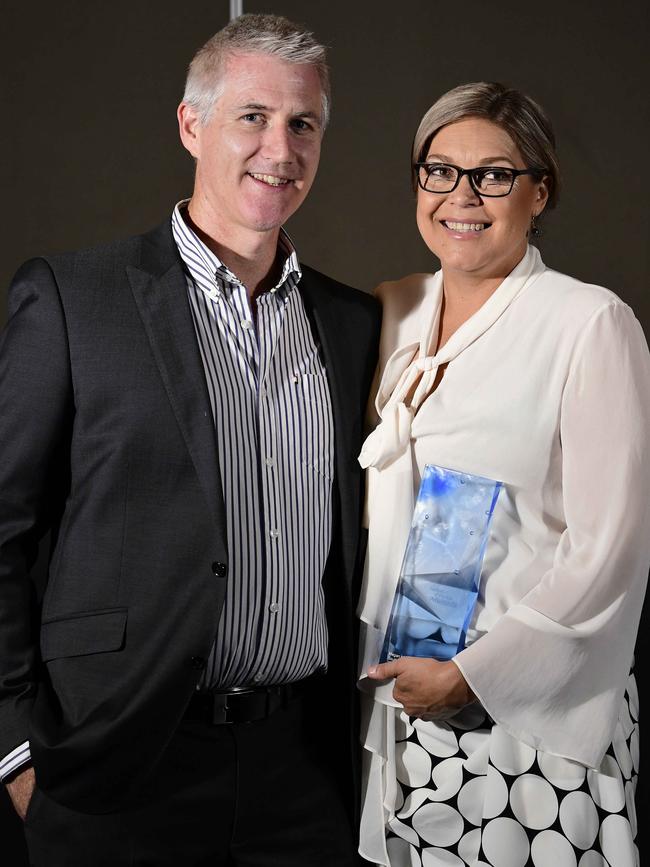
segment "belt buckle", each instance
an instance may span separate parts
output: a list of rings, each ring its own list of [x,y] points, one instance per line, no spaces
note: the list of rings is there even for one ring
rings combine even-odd
[[[255,715],[244,720],[237,720],[237,707],[238,699],[248,696],[253,696],[260,695],[262,690],[246,687],[234,688],[226,692],[214,694],[212,708],[212,724],[216,725],[227,724],[231,724],[241,721],[252,721],[264,718],[269,715],[269,691],[266,687],[263,691],[264,701],[264,708],[263,713]]]

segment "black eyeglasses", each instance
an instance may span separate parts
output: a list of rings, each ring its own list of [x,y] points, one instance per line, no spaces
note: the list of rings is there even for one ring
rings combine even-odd
[[[500,197],[509,195],[513,188],[516,178],[522,175],[531,175],[541,180],[547,170],[537,168],[520,170],[503,167],[487,166],[464,169],[453,164],[418,162],[413,165],[417,170],[417,178],[418,184],[424,191],[442,194],[451,192],[456,189],[464,175],[468,176],[471,187],[477,195],[491,197]]]

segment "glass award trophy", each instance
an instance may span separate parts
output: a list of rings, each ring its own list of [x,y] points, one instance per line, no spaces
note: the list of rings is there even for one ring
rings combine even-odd
[[[425,468],[413,516],[411,528],[379,662],[395,659],[403,655],[448,660],[464,648],[466,631],[472,615],[478,594],[482,563],[495,504],[502,486],[501,482],[428,464]]]

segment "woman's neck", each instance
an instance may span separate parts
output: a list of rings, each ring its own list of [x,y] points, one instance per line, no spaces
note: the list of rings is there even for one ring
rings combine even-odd
[[[460,275],[456,273],[446,274],[443,268],[443,296],[440,319],[439,331],[436,352],[442,347],[453,334],[459,328],[473,315],[478,311],[503,281],[504,277],[492,278],[473,278],[467,275]]]

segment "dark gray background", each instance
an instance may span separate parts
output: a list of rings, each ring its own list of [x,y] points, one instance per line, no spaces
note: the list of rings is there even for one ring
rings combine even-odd
[[[440,94],[456,84],[479,79],[501,80],[527,91],[544,105],[555,123],[564,175],[564,188],[559,209],[548,218],[540,247],[547,265],[613,289],[634,307],[648,334],[650,327],[648,209],[650,174],[647,169],[650,110],[648,87],[649,12],[643,0],[526,2],[465,0],[459,4],[417,0],[366,2],[244,2],[245,11],[271,11],[306,22],[330,48],[334,97],[333,121],[326,135],[320,172],[310,198],[288,225],[302,259],[344,281],[368,290],[380,280],[437,267],[417,232],[408,172],[411,138],[422,114]],[[6,287],[18,264],[31,255],[80,247],[145,230],[167,216],[176,200],[191,194],[192,164],[178,142],[175,117],[187,63],[198,46],[228,20],[227,0],[139,0],[90,3],[86,0],[21,3],[4,0],[1,49],[4,132],[0,145],[3,194],[0,286]],[[641,795],[640,816],[648,815],[648,795]],[[0,323],[4,317],[4,289],[0,289]],[[649,645],[643,628],[639,651]]]

